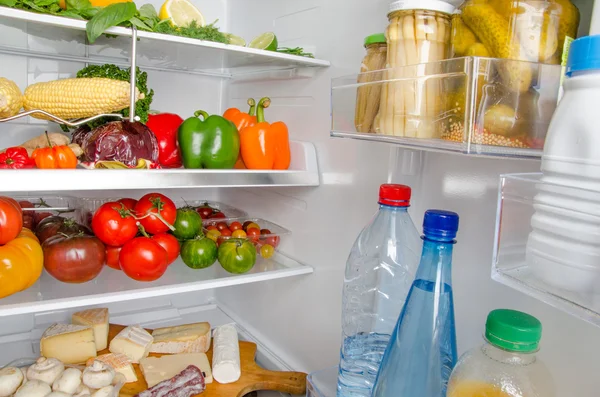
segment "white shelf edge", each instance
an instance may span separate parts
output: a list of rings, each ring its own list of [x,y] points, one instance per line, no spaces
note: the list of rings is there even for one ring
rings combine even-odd
[[[293,55],[238,46],[177,36],[163,34],[143,31],[138,31],[138,38],[142,38],[164,42],[170,42],[202,47],[224,50],[228,52],[240,53],[259,56],[268,59],[275,59],[289,61],[299,66],[318,67],[329,67],[331,62],[324,60]],[[23,10],[0,6],[0,17],[6,17],[19,20],[38,23],[53,26],[73,29],[85,31],[87,21],[51,15],[41,14]],[[104,34],[111,34],[119,36],[131,37],[131,29],[122,27],[113,27],[106,30]]]
[[[139,299],[157,297],[238,285],[303,275],[310,274],[314,271],[312,267],[302,264],[278,252],[278,254],[284,257],[285,261],[295,263],[294,267],[257,273],[244,274],[238,275],[232,274],[228,277],[216,279],[193,281],[181,284],[153,286],[149,283],[147,288],[142,288],[131,291],[122,291],[82,296],[72,296],[44,301],[33,301],[3,305],[0,298],[0,317],[58,310],[77,307],[96,305]],[[220,266],[216,263],[212,266]]]

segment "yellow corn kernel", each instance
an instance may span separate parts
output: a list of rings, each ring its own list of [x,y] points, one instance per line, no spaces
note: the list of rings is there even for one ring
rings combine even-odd
[[[25,110],[31,110],[36,109],[43,110],[63,119],[79,119],[94,116],[99,114],[116,112],[128,107],[130,98],[130,83],[106,78],[73,78],[33,84],[27,87],[25,91],[24,106]],[[144,97],[136,87],[135,101]],[[41,114],[35,114],[31,117],[43,119],[49,119]]]
[[[5,78],[0,78],[0,118],[5,118],[10,117],[17,114],[23,106],[23,96],[20,90],[16,84],[12,81]]]

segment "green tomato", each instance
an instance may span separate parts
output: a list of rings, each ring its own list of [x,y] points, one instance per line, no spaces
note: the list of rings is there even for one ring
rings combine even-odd
[[[194,209],[190,208],[182,208],[177,210],[176,215],[176,219],[173,225],[176,229],[172,232],[178,239],[183,240],[187,240],[195,238],[199,233],[201,229],[202,225],[202,220],[200,216]]]
[[[231,273],[241,274],[247,272],[252,269],[256,262],[256,250],[253,244],[246,239],[241,239],[231,238],[221,243],[218,250],[218,261],[225,270]]]
[[[217,260],[217,247],[215,241],[203,236],[183,242],[180,254],[185,264],[189,267],[195,269],[200,269],[209,267]]]

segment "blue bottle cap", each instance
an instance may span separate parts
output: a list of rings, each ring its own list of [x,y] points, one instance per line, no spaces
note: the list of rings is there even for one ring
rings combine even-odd
[[[459,220],[458,214],[454,212],[442,210],[427,210],[425,213],[423,225],[423,231],[425,236],[438,237],[450,239],[454,239],[458,230]]]
[[[566,69],[566,75],[570,77],[575,72],[594,70],[600,70],[600,35],[595,35],[593,36],[588,36],[577,39],[571,45],[569,51],[569,56]]]

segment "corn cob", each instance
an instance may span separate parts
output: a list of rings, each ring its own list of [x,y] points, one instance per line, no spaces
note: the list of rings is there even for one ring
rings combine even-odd
[[[5,118],[13,116],[17,114],[23,105],[23,96],[20,90],[16,84],[12,81],[5,78],[0,78],[0,118]]]
[[[64,119],[79,119],[94,116],[99,114],[116,112],[128,107],[130,96],[130,83],[106,78],[74,78],[34,84],[29,86],[25,91],[24,106],[26,110],[40,109]],[[135,100],[143,99],[144,95],[136,88]],[[48,119],[43,115],[34,113],[33,118]]]

